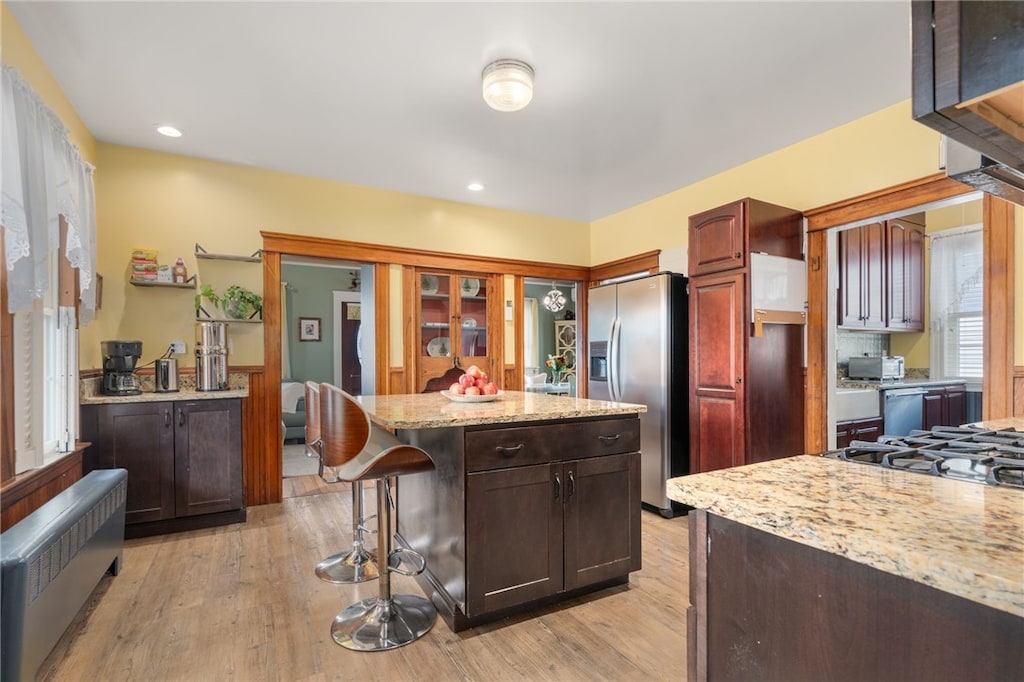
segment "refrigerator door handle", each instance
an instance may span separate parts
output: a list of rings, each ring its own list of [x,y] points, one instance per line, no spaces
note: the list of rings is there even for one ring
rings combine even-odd
[[[609,338],[608,361],[608,380],[611,397],[613,401],[621,401],[621,391],[619,371],[620,371],[619,360],[619,337],[621,325],[621,319],[617,315],[613,320]]]

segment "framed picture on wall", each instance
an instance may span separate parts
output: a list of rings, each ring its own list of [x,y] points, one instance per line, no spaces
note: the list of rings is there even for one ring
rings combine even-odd
[[[299,317],[299,340],[303,342],[308,341],[321,341],[321,318],[303,317]]]

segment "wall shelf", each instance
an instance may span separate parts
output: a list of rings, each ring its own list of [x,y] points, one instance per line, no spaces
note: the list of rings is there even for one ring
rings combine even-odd
[[[186,289],[196,289],[196,281],[194,275],[183,283],[135,280],[129,280],[131,285],[143,287],[160,287]]]
[[[250,256],[243,256],[228,254],[208,253],[199,243],[195,243],[195,257],[199,259],[224,260],[257,263],[262,262],[262,250],[257,250]]]

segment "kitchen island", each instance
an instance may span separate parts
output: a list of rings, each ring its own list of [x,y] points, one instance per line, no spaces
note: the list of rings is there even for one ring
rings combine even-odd
[[[1024,491],[866,466],[818,456],[801,456],[669,480],[668,497],[696,508],[690,515],[690,607],[688,611],[688,679],[1010,680],[1024,675]]]
[[[506,391],[491,403],[453,403],[438,393],[358,397],[373,422],[394,432],[403,441],[426,450],[436,465],[433,471],[398,478],[398,542],[423,554],[427,568],[417,579],[453,631],[602,588],[627,582],[629,572],[640,569],[640,443],[639,414],[647,409],[641,405],[512,391]]]

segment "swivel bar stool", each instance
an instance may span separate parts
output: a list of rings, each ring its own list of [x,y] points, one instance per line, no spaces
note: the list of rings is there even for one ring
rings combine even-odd
[[[356,482],[352,484],[352,514],[353,544],[351,550],[331,555],[319,562],[315,569],[316,576],[327,582],[338,584],[347,584],[363,582],[378,578],[377,557],[376,553],[366,549],[364,543],[365,523],[368,519],[363,516],[363,491],[361,483]],[[340,479],[328,480],[325,476],[322,454],[323,447],[320,420],[320,400],[319,383],[308,381],[304,383],[307,409],[306,434],[307,454],[320,458],[319,473],[326,482],[335,483]]]
[[[336,643],[349,649],[364,651],[388,650],[414,641],[431,629],[437,618],[436,609],[429,600],[413,595],[391,595],[390,572],[416,576],[426,568],[422,555],[409,549],[392,549],[390,477],[433,470],[434,464],[426,452],[416,447],[400,443],[394,435],[372,424],[363,408],[351,396],[335,386],[321,383],[320,400],[323,478],[355,482],[376,478],[379,554],[385,560],[380,566],[378,596],[352,604],[337,615],[331,627],[332,636]],[[407,563],[414,567],[410,570],[401,567]]]

